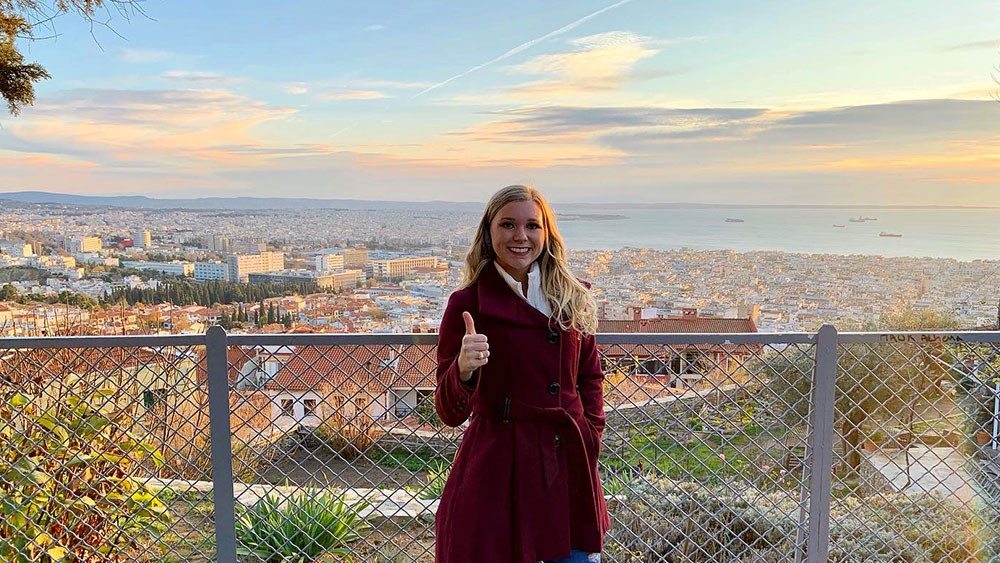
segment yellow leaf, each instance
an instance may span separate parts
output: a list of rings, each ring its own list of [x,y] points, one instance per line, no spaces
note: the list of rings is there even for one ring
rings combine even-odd
[[[65,558],[69,551],[63,547],[57,546],[55,547],[49,548],[46,552],[52,559],[57,561]]]
[[[36,537],[34,541],[38,546],[43,547],[50,545],[54,542],[53,538],[47,533],[41,533]]]

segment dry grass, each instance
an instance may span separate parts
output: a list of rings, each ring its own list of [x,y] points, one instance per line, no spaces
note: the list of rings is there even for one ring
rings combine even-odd
[[[144,424],[149,430],[152,441],[162,452],[167,464],[162,477],[192,479],[205,479],[211,477],[210,419],[209,415],[208,396],[204,389],[197,388],[187,393],[174,393],[155,409],[147,414]],[[246,477],[256,474],[266,460],[258,453],[273,442],[278,434],[270,424],[270,401],[266,394],[231,392],[229,396],[230,412],[230,430],[232,438],[234,472],[237,476]]]
[[[334,393],[326,395],[321,404],[322,419],[316,429],[315,434],[332,451],[346,459],[353,459],[367,450],[385,433],[365,411],[356,412],[349,420],[344,411],[343,401],[339,401],[336,397],[343,397]]]

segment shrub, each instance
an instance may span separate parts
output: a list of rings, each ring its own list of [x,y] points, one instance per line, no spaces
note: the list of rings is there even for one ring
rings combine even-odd
[[[242,509],[236,518],[236,530],[239,543],[238,554],[258,557],[268,562],[286,562],[303,563],[339,556],[346,556],[350,551],[348,544],[363,537],[370,527],[360,514],[363,505],[352,506],[345,503],[342,497],[327,491],[312,493],[303,491],[288,498],[269,494],[249,508]]]
[[[630,503],[613,511],[614,525],[606,543],[606,551],[610,560],[631,560],[639,553],[645,561],[711,561],[730,560],[785,561],[794,553],[799,510],[795,494],[763,492],[744,483],[734,482],[718,487],[656,479],[650,481],[638,480],[631,486]],[[834,561],[952,561],[989,560],[1000,555],[997,530],[1000,522],[984,512],[979,514],[956,500],[929,495],[914,496],[886,494],[865,498],[852,495],[837,501],[831,509],[829,560]]]
[[[428,483],[424,488],[420,490],[418,497],[422,500],[431,500],[440,499],[451,470],[451,465],[439,460],[434,462],[432,466],[428,471],[427,479]]]
[[[315,430],[315,435],[325,446],[345,459],[352,459],[362,454],[376,442],[384,433],[383,429],[375,424],[374,420],[364,411],[358,412],[348,421],[340,408],[327,398],[324,402],[322,412],[324,416]]]
[[[444,425],[436,411],[434,393],[426,393],[428,394],[418,395],[418,399],[414,411],[414,413],[419,423],[428,425],[437,428],[443,428]]]
[[[24,394],[10,394],[0,402],[0,501],[3,516],[0,520],[0,561],[113,560],[132,560],[135,554],[154,545],[153,534],[162,532],[171,521],[171,515],[162,502],[131,476],[141,462],[148,459],[158,466],[163,464],[162,456],[152,445],[138,439],[128,432],[133,417],[114,400],[115,390],[98,389],[86,394],[77,388],[85,386],[76,377],[60,382],[59,401],[53,401],[43,409]]]

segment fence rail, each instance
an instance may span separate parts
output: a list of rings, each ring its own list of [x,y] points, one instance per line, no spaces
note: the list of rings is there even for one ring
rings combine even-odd
[[[462,431],[443,426],[433,410],[436,335],[229,335],[215,326],[206,335],[0,339],[0,561],[63,560],[269,561],[285,557],[321,561],[433,561],[433,515]],[[755,334],[602,334],[597,337],[605,375],[605,409],[608,421],[600,447],[600,470],[612,520],[603,555],[607,561],[985,561],[1000,558],[1000,494],[997,443],[1000,403],[1000,332],[841,333],[826,325],[817,333]]]

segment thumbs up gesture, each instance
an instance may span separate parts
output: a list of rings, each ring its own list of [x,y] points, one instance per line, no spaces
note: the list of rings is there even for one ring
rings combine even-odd
[[[474,321],[470,313],[466,311],[462,313],[465,326],[465,335],[463,336],[461,349],[458,357],[460,376],[461,381],[468,381],[472,377],[472,372],[488,362],[489,354],[489,345],[486,335],[476,333]]]

